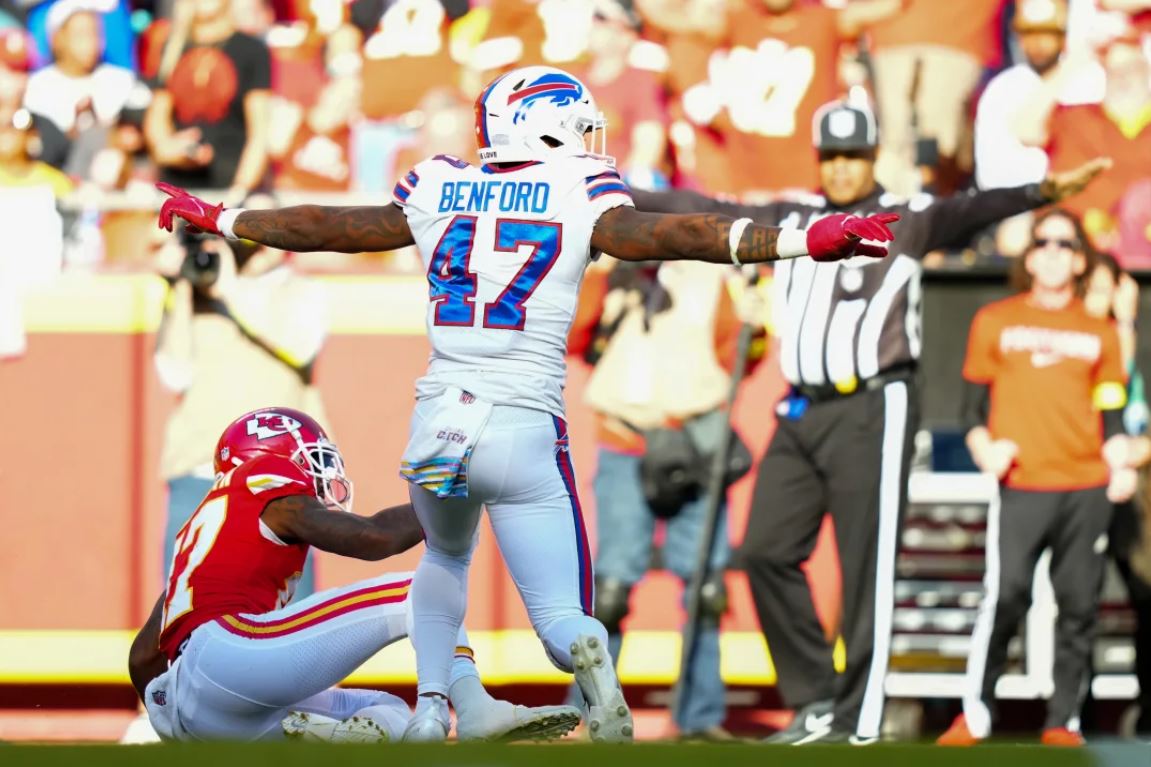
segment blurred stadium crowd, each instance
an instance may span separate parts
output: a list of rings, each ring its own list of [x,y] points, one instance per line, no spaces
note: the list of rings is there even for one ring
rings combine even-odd
[[[1095,241],[1129,267],[1151,263],[1151,106],[1147,53],[1151,30],[1151,1],[1135,0],[431,0],[4,0],[0,18],[0,187],[19,190],[25,214],[52,220],[38,194],[65,201],[60,242],[44,242],[33,262],[142,264],[149,257],[148,216],[131,210],[155,205],[151,182],[161,179],[194,189],[214,189],[233,205],[254,191],[372,195],[385,193],[414,160],[435,153],[473,156],[471,105],[482,84],[500,70],[539,62],[566,68],[588,82],[609,120],[609,149],[632,185],[645,189],[673,185],[750,199],[818,188],[810,125],[816,107],[840,95],[873,105],[882,126],[878,181],[894,193],[949,192],[975,183],[984,188],[1022,184],[1099,155],[1112,155],[1116,169],[1073,204]],[[1019,254],[1027,227],[1016,224],[978,247],[982,255]]]

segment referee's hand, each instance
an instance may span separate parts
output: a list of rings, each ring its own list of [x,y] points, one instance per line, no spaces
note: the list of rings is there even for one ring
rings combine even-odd
[[[1041,184],[1040,191],[1044,198],[1053,203],[1057,203],[1082,191],[1099,175],[1113,165],[1110,157],[1098,157],[1073,169],[1062,172],[1050,172]]]

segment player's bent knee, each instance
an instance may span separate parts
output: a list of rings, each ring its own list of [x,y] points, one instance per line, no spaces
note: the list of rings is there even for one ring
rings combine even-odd
[[[619,580],[610,578],[597,578],[594,608],[595,617],[603,624],[609,634],[616,634],[621,633],[621,621],[629,614],[629,605],[632,586]]]

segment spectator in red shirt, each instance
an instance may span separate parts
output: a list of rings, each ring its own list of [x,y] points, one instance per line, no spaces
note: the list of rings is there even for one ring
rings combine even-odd
[[[17,28],[0,29],[0,111],[10,115],[20,108],[24,101],[29,81],[29,71],[33,65],[32,42],[26,32]],[[70,141],[50,119],[32,111],[32,120],[39,139],[38,160],[61,169],[69,153]]]
[[[669,125],[668,135],[675,161],[674,168],[679,184],[699,189],[713,194],[727,191],[729,184],[728,159],[721,136],[707,125],[691,120],[684,107],[683,96],[692,87],[708,79],[708,60],[722,40],[727,26],[727,6],[724,0],[636,0],[635,6],[643,21],[645,37],[661,47],[666,56],[664,79]]]
[[[1119,262],[1127,269],[1151,269],[1151,177],[1148,177],[1131,185],[1120,201],[1117,209],[1118,227],[1118,246],[1115,251]],[[1147,168],[1150,176],[1151,168]]]
[[[1115,216],[1118,203],[1129,187],[1146,176],[1151,165],[1151,63],[1135,38],[1125,38],[1109,44],[1103,55],[1103,64],[1106,71],[1106,88],[1102,104],[1060,108],[1053,114],[1048,148],[1052,170],[1058,171],[1073,167],[1084,157],[1101,152],[1113,158],[1113,169],[1096,185],[1070,203],[1070,210],[1083,217],[1085,228],[1100,249],[1110,249],[1115,243]]]
[[[609,129],[608,153],[615,157],[617,167],[628,176],[629,181],[643,186],[653,172],[661,171],[666,147],[665,114],[661,101],[661,88],[657,75],[649,69],[642,69],[634,66],[632,55],[636,41],[638,21],[612,0],[601,4],[596,13],[589,38],[589,60],[579,73],[580,78],[595,92],[597,103],[606,116]]]

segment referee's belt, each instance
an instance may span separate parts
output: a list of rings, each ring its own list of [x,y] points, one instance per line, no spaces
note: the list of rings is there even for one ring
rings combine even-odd
[[[890,368],[866,379],[853,378],[838,383],[817,385],[799,384],[792,385],[792,391],[813,403],[820,403],[844,398],[863,392],[881,389],[889,383],[911,380],[914,376],[917,368],[915,364],[905,364]]]

